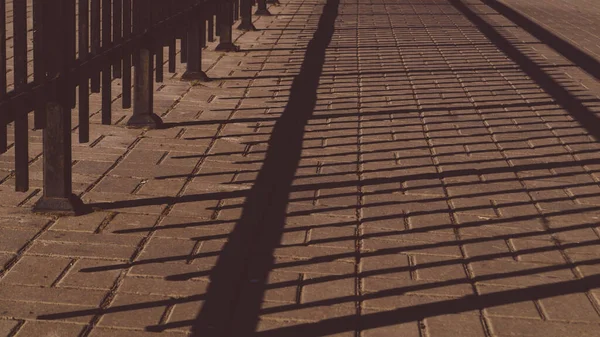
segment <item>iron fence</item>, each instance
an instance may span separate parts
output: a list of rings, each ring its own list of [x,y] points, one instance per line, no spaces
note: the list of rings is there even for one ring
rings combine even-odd
[[[158,128],[162,123],[160,117],[153,113],[153,82],[162,82],[165,62],[169,72],[175,72],[178,41],[180,52],[180,62],[185,63],[187,71],[182,75],[182,80],[208,80],[202,69],[202,48],[219,36],[217,50],[237,51],[232,39],[232,25],[241,16],[240,30],[255,30],[252,20],[252,0],[0,0],[0,154],[8,150],[7,124],[14,123],[15,183],[17,192],[29,189],[28,154],[28,114],[33,112],[34,128],[43,130],[43,195],[34,208],[38,211],[69,214],[78,213],[83,207],[81,200],[71,192],[71,111],[77,106],[79,142],[89,142],[89,93],[101,93],[101,119],[103,124],[111,124],[111,82],[116,78],[122,79],[122,108],[133,108],[133,113],[126,126],[134,128]],[[257,14],[268,15],[265,0],[259,0]],[[168,50],[168,61],[164,62],[164,47]]]

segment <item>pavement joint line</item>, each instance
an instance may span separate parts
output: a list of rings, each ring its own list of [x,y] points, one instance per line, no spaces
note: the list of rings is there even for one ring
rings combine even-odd
[[[118,276],[114,282],[111,288],[103,299],[98,309],[98,313],[95,314],[91,320],[86,326],[80,335],[80,337],[88,337],[92,331],[98,324],[103,317],[103,313],[105,309],[109,308],[112,303],[117,295],[117,292],[127,275],[129,269],[120,272]]]
[[[80,258],[73,258],[61,272],[58,276],[52,283],[50,286],[51,288],[55,288],[59,286],[61,282],[72,269],[75,264],[79,259]]]
[[[16,252],[15,256],[5,263],[4,267],[0,271],[0,282],[4,278],[9,271],[19,262],[31,247],[34,244],[35,240],[49,230],[56,221],[56,218],[47,221],[47,222],[28,242]]]

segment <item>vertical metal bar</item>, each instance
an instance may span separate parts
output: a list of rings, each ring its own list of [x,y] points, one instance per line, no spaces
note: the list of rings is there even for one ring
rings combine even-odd
[[[176,70],[176,39],[172,38],[169,43],[168,48],[168,71],[173,74]]]
[[[14,62],[14,87],[17,92],[23,88],[27,83],[27,0],[13,0],[13,26]],[[28,156],[28,119],[26,111],[21,107],[16,107],[15,111],[14,131],[15,137],[15,162],[16,190],[22,192],[27,191],[29,187]]]
[[[77,32],[77,26],[76,19],[77,15],[76,10],[76,0],[66,0],[64,3],[64,12],[62,13],[64,16],[63,24],[65,25],[64,37],[67,39],[65,45],[65,65],[69,68],[73,66],[76,60]],[[66,85],[67,87],[67,102],[72,110],[76,105],[76,92],[77,80],[68,76]]]
[[[205,18],[203,17],[200,23],[200,44],[201,48],[205,48],[207,47],[207,22]],[[202,49],[201,50],[202,53]]]
[[[7,91],[7,78],[6,73],[7,69],[6,35],[6,5],[5,0],[0,0],[0,103],[4,98]],[[7,129],[6,125],[7,111],[0,111],[0,153],[6,152],[7,148]]]
[[[34,82],[38,85],[42,85],[45,81],[46,77],[45,70],[45,59],[43,41],[43,33],[44,29],[43,18],[43,4],[42,0],[33,0],[33,51],[34,73]],[[45,98],[38,97],[34,103],[34,127],[37,129],[43,129],[45,125]]]
[[[0,0],[0,54],[1,58],[0,67],[0,99],[4,98],[7,91],[7,75],[6,77],[7,66],[6,61],[7,63],[6,37],[6,0]]]
[[[155,36],[151,37],[153,38],[152,44],[153,43],[152,49],[154,53],[156,62],[155,63],[155,68],[156,74],[155,76],[156,82],[163,82],[164,76],[164,51],[163,47],[164,37],[168,32],[164,29],[160,31],[154,31]],[[160,1],[154,1],[151,3],[152,7],[151,16],[151,22],[152,28],[165,17],[165,10],[164,1],[158,0]]]
[[[91,20],[90,24],[91,30],[91,54],[95,56],[100,52],[101,30],[100,26],[101,24],[101,5],[100,0],[91,0]],[[91,76],[91,92],[96,93],[100,93],[100,69],[93,69]]]
[[[122,108],[130,108],[132,103],[132,89],[131,91],[132,83],[131,79],[132,77],[131,69],[132,65],[131,58],[131,49],[128,44],[124,49],[123,61],[122,88],[123,92],[122,101]],[[131,37],[132,27],[132,23],[131,0],[123,0],[123,36],[125,40]]]
[[[155,66],[156,72],[156,82],[163,82],[164,78],[164,68],[163,70],[164,62],[164,51],[162,46],[155,47],[156,53],[155,52],[156,57],[156,62]]]
[[[101,106],[102,112],[101,114],[102,124],[107,125],[111,125],[112,110],[111,112],[112,94],[111,85],[112,81],[111,64],[110,60],[107,59],[102,70],[102,85]],[[111,0],[102,0],[102,49],[107,50],[112,45],[111,38],[112,27],[111,26],[112,20]]]
[[[214,29],[215,23],[214,19],[215,11],[216,6],[209,6],[205,5],[205,7],[210,7],[205,9],[207,9],[209,14],[207,22],[208,22],[208,28],[207,32],[208,36],[208,41],[210,42],[214,42],[215,38],[215,33]]]
[[[233,12],[233,21],[237,20],[239,18],[240,6],[240,1],[238,0],[233,0],[233,7],[234,5]]]
[[[81,73],[79,80],[79,96],[78,117],[79,126],[78,131],[80,143],[84,143],[89,142],[89,84],[88,73]],[[79,38],[79,61],[87,61],[89,54],[89,0],[79,0],[78,28]]]
[[[218,37],[220,34],[220,29],[222,25],[223,17],[223,3],[220,2],[215,5],[215,19],[216,17],[215,24],[215,33]]]
[[[188,59],[187,58],[187,54],[186,50],[188,49],[188,45],[187,34],[184,33],[184,34],[181,39],[180,48],[181,46],[180,61],[182,63],[186,63]]]
[[[113,40],[115,44],[119,44],[123,42],[122,33],[122,20],[123,12],[122,6],[123,4],[123,0],[113,0]],[[113,78],[122,78],[122,67],[121,58],[116,58],[113,63]]]
[[[173,74],[176,70],[176,39],[178,31],[176,25],[172,25],[169,33],[168,44],[168,71]],[[176,14],[177,6],[172,2],[167,2],[169,16]]]

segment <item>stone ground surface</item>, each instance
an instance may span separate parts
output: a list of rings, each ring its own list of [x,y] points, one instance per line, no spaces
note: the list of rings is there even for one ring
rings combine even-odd
[[[598,122],[600,86],[597,80],[480,0],[282,0],[282,5],[270,8],[274,16],[257,18],[258,32],[235,33],[240,53],[206,52],[205,67],[214,81],[192,85],[179,81],[180,72],[157,87],[156,110],[168,124],[166,129],[143,132],[122,127],[129,111],[120,109],[120,97],[115,97],[115,126],[102,126],[94,109],[91,143],[74,146],[74,189],[95,211],[85,216],[56,218],[31,214],[29,208],[41,195],[40,132],[31,132],[31,192],[14,193],[11,152],[0,156],[0,336],[196,336],[356,336],[369,337],[600,336],[600,150]],[[501,0],[598,59],[598,4],[591,0]]]

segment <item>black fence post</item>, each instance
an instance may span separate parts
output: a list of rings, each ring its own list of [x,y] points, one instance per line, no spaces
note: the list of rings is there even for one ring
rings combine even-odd
[[[74,33],[67,30],[74,28],[69,25],[69,20],[64,20],[60,17],[65,11],[70,0],[53,0],[51,4],[47,2],[37,4],[44,7],[43,14],[45,23],[44,44],[46,63],[46,75],[48,80],[52,80],[53,84],[45,106],[46,124],[43,133],[43,195],[33,207],[34,212],[52,213],[64,215],[74,215],[80,213],[84,210],[84,205],[80,198],[72,194],[72,164],[70,84],[66,76],[68,58],[67,47],[69,38],[74,38]]]
[[[267,4],[279,5],[281,4],[279,0],[266,0]]]
[[[218,15],[220,16],[219,25],[219,36],[220,38],[219,43],[215,49],[217,51],[239,51],[239,47],[234,44],[232,34],[233,16],[233,12],[234,6],[232,0],[226,0],[220,7]]]
[[[153,112],[153,102],[154,58],[149,46],[151,41],[144,41],[140,49],[133,53],[134,57],[134,74],[133,113],[126,125],[129,128],[137,128],[152,129],[159,128],[163,123],[162,119]],[[142,0],[135,0],[133,4],[133,31],[136,33],[145,33],[150,27],[152,10],[151,6],[155,5],[153,2],[147,3]]]
[[[204,19],[198,20],[190,20],[189,26],[187,32],[186,44],[187,50],[182,50],[181,54],[187,53],[186,64],[186,72],[182,75],[181,80],[188,81],[192,81],[196,80],[203,81],[209,81],[210,79],[202,69],[202,48],[203,42],[202,33],[203,35],[205,30],[201,29],[201,25],[206,25]]]
[[[257,10],[255,13],[255,15],[260,16],[268,16],[272,15],[268,9],[266,0],[257,0]]]
[[[257,30],[252,21],[252,4],[253,0],[240,0],[240,6],[241,22],[237,29],[245,31],[255,31]]]
[[[133,114],[126,124],[128,128],[136,128],[155,129],[160,127],[163,123],[162,119],[153,112],[153,93],[154,89],[153,82],[153,76],[154,62],[152,54],[148,47],[144,47],[133,55],[137,55],[134,70]]]

